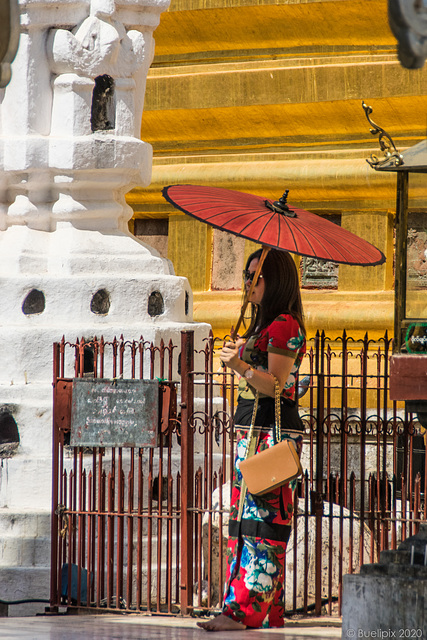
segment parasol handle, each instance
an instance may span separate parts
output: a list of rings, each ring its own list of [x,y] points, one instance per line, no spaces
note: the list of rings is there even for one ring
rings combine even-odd
[[[239,318],[234,329],[231,330],[231,339],[234,341],[238,334],[238,331],[243,320],[244,315],[249,302],[250,298],[257,283],[262,269],[263,264],[268,253],[271,248],[263,245],[262,252],[255,273],[254,277],[249,290],[244,300],[241,310]]]

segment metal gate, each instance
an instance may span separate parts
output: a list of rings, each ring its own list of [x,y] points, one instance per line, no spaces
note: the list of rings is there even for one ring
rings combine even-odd
[[[51,610],[62,607],[98,610],[189,614],[219,607],[225,575],[225,549],[233,454],[232,410],[236,395],[234,376],[214,371],[214,339],[211,334],[201,349],[195,350],[192,332],[182,332],[180,345],[119,340],[63,341],[54,345],[54,392]],[[382,549],[395,548],[401,540],[415,532],[427,515],[426,451],[423,431],[413,416],[388,399],[388,365],[391,345],[387,333],[380,341],[355,341],[345,333],[334,341],[319,333],[310,344],[300,377],[306,380],[307,393],[301,400],[300,413],[306,427],[302,461],[306,471],[296,491],[294,525],[286,559],[286,612],[340,613],[342,574],[355,572],[362,563],[375,561]],[[69,445],[73,378],[132,379],[158,379],[161,391],[158,446],[154,448],[81,446]]]

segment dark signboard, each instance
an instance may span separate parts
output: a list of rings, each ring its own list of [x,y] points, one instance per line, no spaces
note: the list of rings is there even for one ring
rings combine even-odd
[[[106,447],[157,447],[159,416],[159,384],[157,380],[118,379],[113,381],[109,379],[75,378],[73,382],[71,419],[71,434],[70,445],[75,446]]]

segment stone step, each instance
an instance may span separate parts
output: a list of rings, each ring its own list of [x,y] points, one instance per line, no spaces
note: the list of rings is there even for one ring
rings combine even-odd
[[[51,542],[50,538],[14,538],[10,536],[0,538],[0,572],[5,567],[11,566],[32,568],[37,567],[46,567],[50,566],[51,556]],[[141,550],[143,563],[147,563],[149,548],[148,537],[144,534],[141,541]],[[152,565],[156,564],[158,555],[158,540],[157,535],[153,535],[151,545],[151,551]],[[164,534],[161,539],[161,558],[164,563],[166,561],[168,549],[168,541]],[[136,562],[138,551],[138,542],[134,536],[132,548],[133,563]],[[175,554],[177,537],[175,532],[171,537],[172,557],[175,558]],[[126,567],[128,547],[126,536],[123,543],[124,565]],[[118,552],[117,535],[115,535],[114,544],[114,562],[116,561]],[[87,555],[87,538],[86,536],[85,552]]]
[[[24,538],[2,537],[0,540],[0,567],[8,566],[25,567],[46,567],[50,565],[50,538],[41,537],[35,538]]]
[[[33,537],[50,538],[51,532],[51,519],[50,512],[46,511],[40,512],[29,512],[31,511],[17,512],[4,508],[0,510],[0,538],[7,537],[20,537],[29,538]]]

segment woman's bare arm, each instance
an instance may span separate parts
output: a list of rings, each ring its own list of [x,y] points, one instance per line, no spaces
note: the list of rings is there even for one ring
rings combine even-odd
[[[268,372],[257,369],[254,369],[254,373],[250,380],[250,385],[262,393],[269,396],[274,397],[275,393],[275,388],[273,374],[278,380],[280,389],[283,389],[291,371],[294,361],[292,357],[274,353],[268,353]],[[220,354],[221,360],[229,367],[242,377],[249,365],[238,357],[238,345],[233,342],[228,342],[223,347]]]

